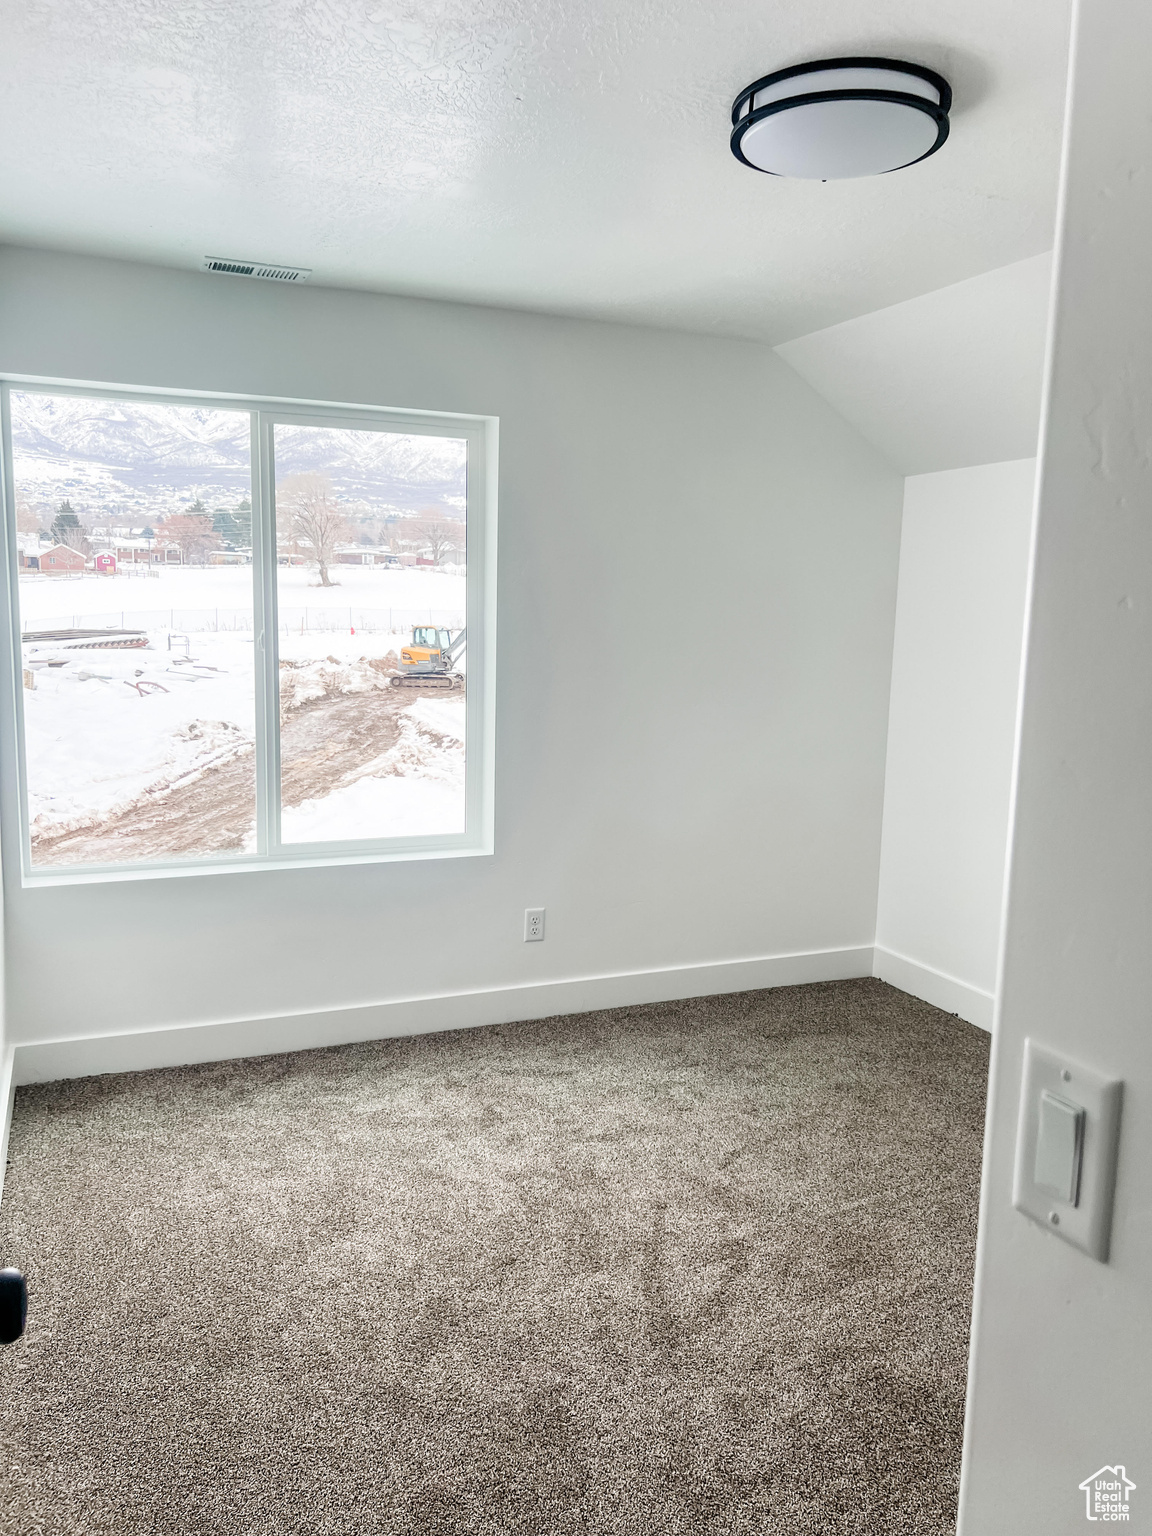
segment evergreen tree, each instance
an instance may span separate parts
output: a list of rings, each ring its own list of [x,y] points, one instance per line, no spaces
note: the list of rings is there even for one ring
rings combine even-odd
[[[85,542],[83,529],[78,515],[66,499],[58,508],[51,527],[52,536],[56,542],[81,551]]]

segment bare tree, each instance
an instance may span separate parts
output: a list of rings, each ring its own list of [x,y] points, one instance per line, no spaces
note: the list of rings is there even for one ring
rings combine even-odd
[[[202,563],[207,553],[220,545],[221,541],[214,528],[212,516],[175,514],[166,518],[158,525],[157,536],[161,543],[175,544],[181,551],[184,562],[189,564]]]
[[[446,555],[464,548],[465,524],[428,512],[412,522],[409,526],[412,536],[428,549],[435,564],[439,565]]]
[[[17,489],[16,496],[16,508],[17,530],[22,533],[38,533],[42,525],[42,516],[23,491]]]
[[[285,476],[276,486],[276,502],[279,526],[318,567],[321,585],[327,587],[334,585],[329,576],[329,568],[338,542],[347,536],[348,526],[329,480],[318,473],[302,472]]]

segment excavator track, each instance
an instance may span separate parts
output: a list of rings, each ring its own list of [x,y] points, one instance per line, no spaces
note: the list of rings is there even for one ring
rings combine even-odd
[[[446,674],[415,674],[411,675],[395,674],[391,678],[391,686],[398,687],[431,688],[447,691],[452,690],[461,685],[461,680]]]

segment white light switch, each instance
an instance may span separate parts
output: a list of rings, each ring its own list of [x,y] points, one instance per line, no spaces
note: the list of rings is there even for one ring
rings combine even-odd
[[[1046,1089],[1040,1096],[1034,1178],[1037,1186],[1064,1202],[1074,1206],[1078,1203],[1081,1148],[1085,1110]]]
[[[1102,1263],[1108,1256],[1120,1117],[1122,1084],[1028,1039],[1025,1046],[1013,1198],[1015,1208]]]

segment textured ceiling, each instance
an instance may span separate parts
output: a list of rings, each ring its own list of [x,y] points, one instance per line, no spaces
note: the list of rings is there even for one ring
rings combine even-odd
[[[709,7],[690,0],[159,0],[0,0],[0,240],[192,266],[206,253],[312,266],[316,282],[456,298],[784,340],[1043,251],[1051,246],[1068,34],[1068,0],[789,0],[731,0]],[[860,52],[900,56],[940,69],[956,88],[952,138],[934,159],[887,177],[827,184],[776,180],[741,168],[727,149],[731,97],[755,76],[805,58]]]

